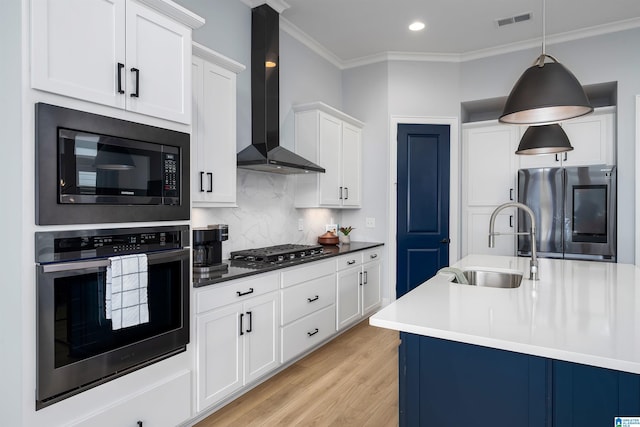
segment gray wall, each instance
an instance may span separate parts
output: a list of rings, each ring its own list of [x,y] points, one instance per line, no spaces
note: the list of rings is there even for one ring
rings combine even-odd
[[[3,3],[0,19],[0,55],[3,63],[0,69],[0,91],[3,99],[0,103],[1,133],[3,156],[3,164],[0,170],[0,182],[7,183],[3,188],[3,201],[0,210],[0,224],[3,224],[3,244],[0,250],[0,287],[2,294],[0,301],[0,368],[2,383],[0,389],[0,412],[3,425],[12,426],[22,425],[22,383],[21,379],[22,369],[22,300],[22,208],[23,204],[22,172],[22,109],[21,92],[22,73],[21,0],[8,0]]]

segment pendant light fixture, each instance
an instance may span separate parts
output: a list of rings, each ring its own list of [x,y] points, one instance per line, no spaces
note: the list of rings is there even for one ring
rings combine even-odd
[[[520,141],[518,148],[515,154],[522,155],[528,155],[549,154],[565,152],[573,150],[567,135],[559,124],[553,124],[533,126],[528,127]]]
[[[543,16],[542,53],[536,60],[533,65],[526,70],[514,86],[508,98],[499,121],[504,123],[519,124],[548,124],[584,115],[593,111],[584,90],[575,76],[552,56],[545,53],[545,23],[546,7],[545,0],[543,0]],[[549,58],[552,62],[545,62]]]

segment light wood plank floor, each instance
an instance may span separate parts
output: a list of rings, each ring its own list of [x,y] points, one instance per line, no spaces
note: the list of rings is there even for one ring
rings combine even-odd
[[[398,363],[397,348],[399,344],[398,332],[369,326],[367,319],[332,341],[226,406],[199,423],[196,427],[245,426],[359,426],[385,427],[398,425]]]

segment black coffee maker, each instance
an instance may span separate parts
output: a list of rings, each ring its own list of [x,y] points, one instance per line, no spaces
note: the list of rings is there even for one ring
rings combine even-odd
[[[200,228],[193,228],[193,268],[194,276],[198,278],[206,278],[212,275],[219,274],[228,268],[227,264],[222,262],[222,241],[228,240],[228,225],[224,224],[218,224]]]

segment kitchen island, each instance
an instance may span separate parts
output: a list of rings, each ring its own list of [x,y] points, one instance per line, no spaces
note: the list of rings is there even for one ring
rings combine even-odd
[[[519,288],[509,289],[470,286],[453,283],[454,274],[439,274],[372,316],[370,321],[372,325],[401,331],[400,364],[400,425],[490,425],[551,426],[612,425],[614,416],[640,416],[640,316],[635,308],[640,306],[640,270],[633,265],[580,261],[540,259],[540,281],[528,280],[528,258],[471,255],[452,265],[463,270],[477,268],[522,272],[524,277]]]

